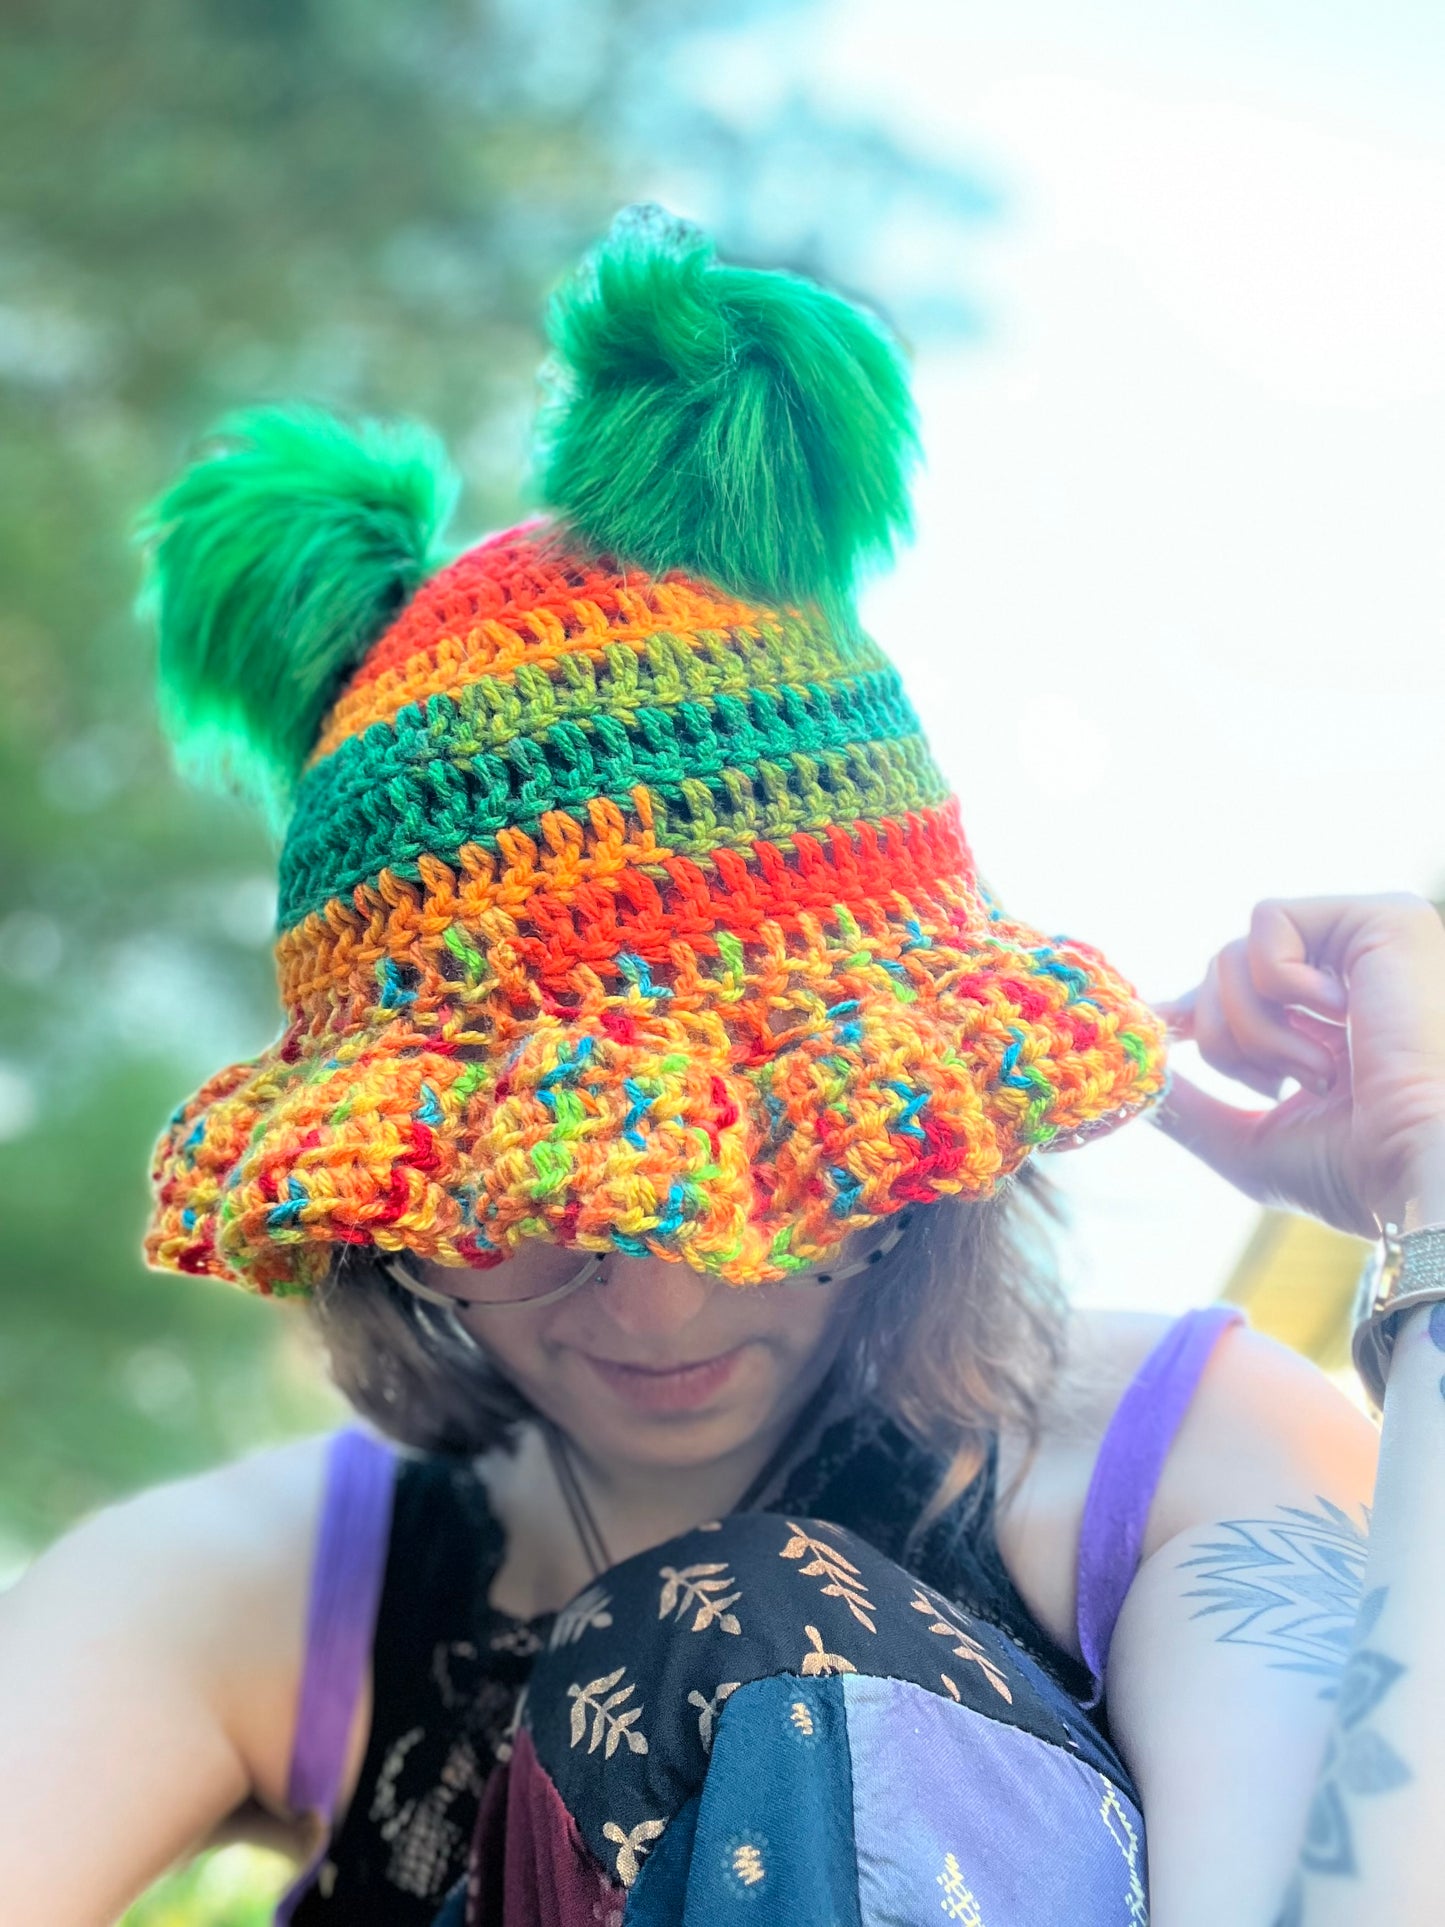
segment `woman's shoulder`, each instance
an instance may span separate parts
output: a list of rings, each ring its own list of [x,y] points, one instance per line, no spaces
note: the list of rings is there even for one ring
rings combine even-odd
[[[139,1492],[89,1517],[69,1537],[92,1557],[139,1569],[157,1562],[170,1582],[196,1594],[214,1592],[228,1600],[256,1585],[292,1584],[299,1572],[304,1593],[325,1486],[332,1435],[319,1435],[288,1442]]]
[[[162,1668],[207,1700],[245,1766],[258,1799],[278,1813],[283,1810],[297,1687],[304,1657],[306,1608],[330,1442],[325,1436],[302,1439],[139,1492],[86,1518],[39,1558],[19,1586],[44,1596],[54,1621],[73,1624],[77,1639],[103,1638],[119,1677],[147,1678]]]
[[[193,1600],[208,1594],[240,1606],[254,1587],[294,1581],[300,1566],[303,1591],[325,1486],[332,1434],[297,1440],[143,1489],[87,1516],[39,1557],[32,1574],[53,1569],[105,1571],[114,1582],[152,1580]]]
[[[1248,1513],[1269,1501],[1268,1495],[1319,1481],[1337,1465],[1356,1476],[1373,1462],[1376,1430],[1316,1365],[1241,1321],[1222,1329],[1198,1372],[1148,1504],[1143,1557],[1194,1525]],[[1071,1315],[1061,1367],[1047,1404],[1038,1449],[1030,1459],[1021,1439],[1000,1439],[1000,1505],[996,1529],[1000,1553],[1032,1610],[1068,1651],[1078,1651],[1075,1624],[1077,1559],[1089,1488],[1108,1427],[1137,1372],[1175,1322],[1173,1315],[1119,1310],[1077,1310]]]

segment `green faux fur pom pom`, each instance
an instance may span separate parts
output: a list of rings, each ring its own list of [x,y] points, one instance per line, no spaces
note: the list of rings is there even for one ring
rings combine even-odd
[[[207,786],[237,789],[263,806],[274,828],[283,827],[299,774],[339,683],[441,559],[434,550],[455,501],[458,483],[437,440],[419,427],[362,422],[352,426],[318,409],[266,407],[240,412],[221,423],[208,449],[154,504],[139,531],[151,554],[144,603],[157,619],[160,712],[184,773]]]
[[[545,499],[589,548],[658,575],[675,567],[737,593],[775,603],[813,603],[847,610],[862,571],[887,559],[910,528],[908,479],[918,456],[917,420],[900,351],[881,324],[840,296],[791,274],[721,265],[704,234],[655,208],[629,209],[553,300],[548,326],[556,357],[555,393],[542,419],[540,461]]]

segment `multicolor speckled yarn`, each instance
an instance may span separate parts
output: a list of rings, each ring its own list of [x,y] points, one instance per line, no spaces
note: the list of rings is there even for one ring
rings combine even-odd
[[[885,1214],[948,1194],[982,1199],[1033,1150],[1130,1114],[1158,1095],[1164,1076],[1161,1026],[1094,950],[1006,919],[979,886],[957,812],[895,671],[871,640],[820,613],[749,605],[679,573],[652,580],[567,553],[553,528],[537,524],[482,543],[426,582],[340,690],[302,779],[282,857],[278,962],[287,1029],[273,1049],[221,1072],[175,1114],[157,1152],[150,1261],[279,1293],[314,1287],[342,1244],[405,1248],[443,1264],[486,1268],[528,1237],[665,1255],[741,1284],[786,1276]]]

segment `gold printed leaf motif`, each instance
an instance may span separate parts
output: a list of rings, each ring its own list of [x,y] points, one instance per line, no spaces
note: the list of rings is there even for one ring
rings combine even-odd
[[[691,1608],[695,1613],[690,1630],[697,1633],[716,1623],[726,1634],[741,1634],[740,1622],[730,1610],[743,1596],[741,1590],[727,1591],[734,1584],[724,1563],[694,1565],[679,1570],[669,1566],[662,1567],[658,1573],[664,1582],[660,1597],[658,1616],[660,1620],[675,1612],[681,1621]]]
[[[955,1656],[978,1666],[993,1690],[1011,1704],[1012,1694],[1004,1674],[980,1643],[961,1628],[940,1617],[934,1617],[929,1627],[931,1633],[956,1641],[953,1649]],[[910,1603],[913,1609],[927,1616],[937,1615],[940,1609],[927,1599],[920,1588]],[[946,1675],[942,1675],[954,1697],[959,1698],[957,1690]]]
[[[595,1584],[585,1590],[559,1612],[549,1639],[549,1650],[556,1651],[562,1644],[575,1644],[591,1628],[605,1629],[612,1626],[611,1597]]]
[[[780,1552],[781,1557],[795,1561],[807,1558],[807,1562],[799,1567],[800,1576],[828,1579],[829,1583],[821,1588],[824,1595],[841,1598],[854,1618],[872,1633],[877,1631],[872,1615],[875,1611],[858,1569],[842,1552],[811,1537],[794,1522],[789,1521],[790,1538]]]
[[[839,1584],[830,1584],[823,1587],[822,1591],[825,1596],[834,1596],[842,1598],[855,1619],[864,1625],[871,1632],[875,1632],[876,1628],[873,1621],[863,1608],[871,1603],[864,1599],[860,1599],[844,1586]]]
[[[740,1682],[720,1683],[710,1701],[698,1689],[692,1689],[688,1695],[688,1703],[699,1710],[699,1737],[705,1753],[711,1751],[715,1723],[725,1702],[738,1688]]]
[[[821,1635],[817,1628],[811,1625],[805,1625],[804,1631],[814,1650],[803,1657],[799,1670],[804,1677],[829,1674],[856,1673],[856,1667],[845,1657],[828,1653],[825,1649]]]
[[[595,1752],[605,1739],[604,1757],[610,1759],[623,1740],[633,1753],[642,1754],[648,1751],[646,1736],[633,1729],[643,1709],[635,1706],[620,1714],[618,1710],[635,1692],[635,1685],[619,1686],[626,1668],[621,1666],[613,1672],[583,1685],[574,1683],[567,1688],[567,1696],[572,1702],[570,1713],[570,1743],[574,1747],[580,1744],[587,1728],[588,1714],[592,1714],[592,1725],[587,1747],[588,1754]]]
[[[665,1822],[661,1820],[646,1820],[633,1827],[630,1832],[625,1832],[617,1822],[609,1821],[603,1826],[603,1837],[618,1847],[616,1875],[624,1887],[630,1888],[637,1878],[640,1862],[649,1847],[665,1830]]]

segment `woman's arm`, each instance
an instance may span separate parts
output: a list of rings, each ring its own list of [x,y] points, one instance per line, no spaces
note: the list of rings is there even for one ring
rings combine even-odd
[[[1227,1866],[1209,1865],[1195,1814],[1207,1814],[1218,1861],[1243,1860],[1229,1917],[1245,1927],[1337,1927],[1367,1919],[1401,1927],[1434,1927],[1445,1914],[1438,1817],[1445,1812],[1445,1663],[1432,1627],[1445,1577],[1445,1458],[1437,1320],[1418,1312],[1408,1322],[1390,1382],[1369,1542],[1355,1536],[1360,1522],[1322,1486],[1315,1516],[1279,1495],[1268,1512],[1197,1528],[1153,1554],[1126,1602],[1109,1686],[1122,1742],[1143,1778],[1159,1927],[1204,1921],[1200,1894],[1230,1880]],[[1166,1129],[1250,1196],[1308,1211],[1347,1230],[1445,1223],[1445,936],[1433,908],[1417,898],[1317,899],[1259,906],[1249,935],[1219,954],[1201,986],[1171,1014],[1213,1065],[1272,1098],[1291,1075],[1301,1087],[1268,1110],[1240,1110],[1178,1080],[1160,1114]],[[1236,1657],[1230,1666],[1203,1648],[1191,1602]],[[1273,1421],[1274,1434],[1306,1440],[1327,1433],[1282,1410]],[[1337,1613],[1331,1638],[1313,1655],[1300,1642],[1323,1632],[1324,1609]]]
[[[201,1846],[224,1819],[250,1799],[282,1813],[303,1646],[305,1605],[324,1466],[322,1441],[310,1441],[176,1486],[160,1488],[94,1517],[48,1551],[0,1601],[0,1866],[6,1927],[104,1927],[170,1863]]]
[[[1147,1826],[1152,1927],[1272,1927],[1292,1875],[1336,1708],[1335,1699],[1359,1605],[1377,1442],[1375,1430],[1312,1365],[1243,1327],[1221,1339],[1171,1455],[1151,1516],[1146,1558],[1128,1594],[1110,1649],[1106,1685],[1112,1731],[1142,1793]]]
[[[1429,1307],[1406,1320],[1389,1375],[1379,1471],[1364,1573],[1362,1604],[1334,1708],[1322,1768],[1316,1780],[1299,1864],[1277,1918],[1280,1927],[1355,1927],[1363,1918],[1402,1927],[1436,1927],[1445,1917],[1445,1648],[1440,1635],[1440,1607],[1445,1595],[1445,1400],[1441,1393],[1445,1348],[1431,1338]]]

